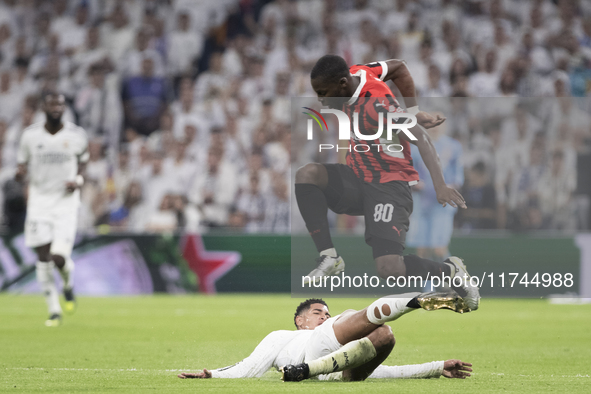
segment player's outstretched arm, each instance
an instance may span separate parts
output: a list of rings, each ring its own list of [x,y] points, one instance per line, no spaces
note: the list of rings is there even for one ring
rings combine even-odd
[[[418,147],[421,156],[432,178],[438,202],[445,207],[448,204],[454,207],[467,208],[464,198],[455,188],[448,186],[445,182],[439,158],[431,139],[425,129],[418,124],[408,130],[418,139],[416,141],[412,140],[404,133],[398,133],[398,136],[414,144]]]
[[[388,72],[383,80],[391,80],[397,87],[404,98],[408,111],[416,116],[418,124],[426,128],[436,127],[444,122],[446,118],[438,114],[432,114],[418,110],[418,104],[416,98],[416,93],[414,81],[406,64],[403,60],[396,59],[392,59],[385,62],[388,68]]]
[[[437,126],[443,123],[447,119],[439,114],[431,114],[424,111],[420,111],[415,114],[418,124],[426,128],[432,128]]]
[[[449,378],[453,378],[464,379],[470,375],[472,364],[455,359],[444,361],[437,361],[421,364],[394,366],[379,365],[368,378],[387,379],[419,379],[438,378],[442,376]]]
[[[472,364],[455,359],[451,359],[444,362],[444,369],[442,375],[447,378],[455,378],[464,379],[467,377],[471,376],[470,372],[472,372]]]
[[[203,369],[203,371],[195,373],[182,373],[178,375],[179,378],[184,379],[192,378],[203,379],[212,378],[212,374],[209,370],[205,369]]]
[[[182,379],[191,378],[247,378],[260,377],[271,368],[276,358],[282,349],[293,337],[290,331],[275,331],[266,336],[249,356],[241,361],[233,365],[217,369],[211,370],[204,369],[203,372],[193,373],[182,373],[177,376]]]

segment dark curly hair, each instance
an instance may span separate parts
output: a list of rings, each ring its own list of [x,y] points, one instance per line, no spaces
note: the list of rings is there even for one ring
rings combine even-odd
[[[329,83],[337,83],[342,77],[346,77],[350,74],[348,65],[342,57],[335,55],[325,55],[318,60],[311,71],[311,79],[313,80],[319,78]]]
[[[299,330],[299,328],[296,322],[296,318],[302,314],[309,310],[311,305],[317,303],[321,304],[328,307],[328,306],[324,300],[320,299],[308,299],[299,304],[294,315],[294,323]]]

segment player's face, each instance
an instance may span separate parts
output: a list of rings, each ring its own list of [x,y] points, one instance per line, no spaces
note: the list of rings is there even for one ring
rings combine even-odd
[[[55,96],[50,96],[46,98],[44,105],[44,110],[48,118],[50,118],[56,121],[60,120],[65,110],[65,99],[63,95],[59,95]]]
[[[339,81],[335,83],[329,83],[321,78],[312,79],[311,81],[312,86],[323,106],[328,106],[332,108],[340,108],[352,95],[349,91],[348,87],[349,87],[347,79],[343,78]]]
[[[314,303],[316,304],[311,304],[310,309],[298,317],[300,320],[298,326],[302,329],[307,329],[312,330],[324,323],[328,319],[331,317],[327,306],[319,303]]]

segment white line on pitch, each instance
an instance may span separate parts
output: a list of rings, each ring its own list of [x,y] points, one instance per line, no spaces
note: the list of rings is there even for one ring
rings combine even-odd
[[[191,370],[194,368],[180,369],[155,370],[151,369],[138,369],[134,368],[128,369],[110,369],[88,368],[47,368],[33,367],[29,368],[25,367],[9,367],[4,370],[41,370],[64,371],[105,371],[128,372],[177,372]]]
[[[120,369],[76,368],[47,368],[33,367],[29,368],[23,367],[9,367],[4,370],[41,370],[64,371],[99,371],[122,372],[181,372],[193,370],[195,368],[177,369],[167,369],[163,370],[145,369],[138,369],[134,368],[128,369]],[[522,374],[516,375],[506,375],[503,373],[490,373],[490,375],[501,376],[538,377],[546,377],[547,375],[526,375]],[[568,378],[591,378],[590,374],[584,375],[578,374],[576,375],[560,375],[555,377]],[[483,373],[472,373],[472,375],[480,375]],[[548,375],[552,378],[554,375]]]

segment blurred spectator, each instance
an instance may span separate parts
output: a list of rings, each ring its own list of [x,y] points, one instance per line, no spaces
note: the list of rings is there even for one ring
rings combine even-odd
[[[178,228],[182,229],[183,225],[178,225],[184,224],[184,220],[181,216],[181,223],[179,223],[177,216],[177,211],[175,211],[173,203],[174,202],[172,194],[165,194],[163,197],[157,210],[151,212],[147,219],[145,229],[149,232],[155,232],[159,233],[166,232],[172,232]]]
[[[191,29],[191,16],[187,11],[182,11],[177,14],[177,29],[172,32],[170,36],[170,44],[168,56],[168,70],[169,74],[175,77],[186,76],[192,74],[192,65],[194,60],[201,52],[203,44],[202,38],[197,36],[197,32]]]
[[[174,184],[175,180],[170,178],[164,170],[164,156],[162,152],[158,151],[150,153],[150,161],[144,168],[140,169],[141,173],[139,175],[142,185],[143,193],[144,197],[143,202],[145,203],[148,215],[152,214],[156,211],[161,210],[162,201],[167,194],[174,192]]]
[[[122,96],[124,104],[126,125],[133,128],[140,134],[147,136],[158,128],[160,117],[165,108],[167,101],[167,87],[164,78],[154,76],[154,67],[153,60],[145,57],[142,61],[142,75],[128,78],[124,83]]]
[[[195,179],[191,191],[188,198],[199,207],[202,215],[202,221],[206,226],[213,227],[221,226],[227,223],[230,209],[234,201],[238,188],[238,177],[237,170],[224,156],[224,149],[223,145],[220,146],[212,145],[209,149],[205,171]]]
[[[540,204],[540,198],[539,191],[544,185],[542,177],[545,170],[544,164],[544,152],[541,144],[534,144],[529,155],[529,165],[517,169],[510,182],[508,195],[509,227],[517,230],[534,229],[542,228],[543,220]]]
[[[454,229],[454,217],[459,209],[450,205],[443,207],[438,203],[431,175],[416,146],[412,144],[411,149],[413,164],[419,175],[420,182],[412,187],[413,203],[414,210],[410,218],[410,229],[407,235],[407,242],[410,247],[416,247],[418,256],[424,258],[431,258],[438,261],[443,260],[450,256],[448,246]],[[445,182],[451,187],[460,190],[464,182],[464,170],[462,146],[458,141],[446,135],[448,125],[444,123],[440,126],[429,129],[428,132],[438,153]],[[443,115],[440,111],[438,115]]]
[[[171,190],[172,190],[179,195],[186,195],[189,190],[191,184],[196,175],[197,170],[193,161],[187,156],[187,145],[181,141],[174,141],[174,156],[166,158],[163,163],[163,171],[171,179]]]
[[[18,114],[18,110],[22,104],[22,99],[18,91],[11,88],[11,77],[10,72],[6,71],[0,72],[0,117],[4,119],[9,123],[11,123],[15,119]]]
[[[428,77],[428,84],[424,91],[421,94],[421,96],[426,97],[444,97],[448,96],[451,92],[451,88],[447,82],[441,78],[441,73],[439,69],[434,63],[429,66]]]
[[[109,51],[105,47],[100,45],[100,32],[98,27],[94,26],[88,29],[86,35],[84,44],[76,53],[72,58],[73,66],[76,70],[74,74],[74,78],[77,85],[83,85],[87,80],[90,75],[89,70],[91,66],[103,65],[105,72],[114,68]]]
[[[577,187],[574,197],[577,209],[576,208],[577,228],[580,230],[589,230],[591,221],[591,183],[589,177],[588,168],[591,168],[591,140],[588,133],[580,132],[575,135],[575,146],[577,154],[577,176],[576,183]]]
[[[222,73],[222,54],[219,52],[215,52],[211,54],[209,61],[209,68],[199,76],[198,81],[195,85],[194,97],[196,101],[200,101],[213,95],[217,95],[227,87],[228,85],[227,77]]]
[[[197,167],[205,166],[207,159],[207,149],[210,144],[209,138],[203,139],[198,136],[204,133],[198,133],[197,128],[194,124],[186,124],[184,128],[184,138],[179,139],[186,147],[187,151],[185,156],[195,163]]]
[[[49,48],[49,43],[48,41],[51,35],[50,26],[51,28],[51,15],[46,12],[42,12],[37,14],[33,13],[31,14],[38,16],[35,25],[34,24],[35,30],[32,39],[32,43],[33,53],[40,54],[47,51]]]
[[[289,170],[291,149],[291,132],[289,124],[279,124],[277,127],[277,137],[275,141],[265,144],[264,149],[264,156],[268,164],[271,171],[278,173],[285,173]]]
[[[113,8],[111,15],[107,18],[108,22],[101,25],[101,36],[103,45],[107,50],[111,58],[115,64],[119,64],[124,56],[133,45],[134,35],[134,28],[129,24],[128,15],[124,8],[119,5]]]
[[[273,194],[269,196],[265,204],[264,222],[262,226],[265,232],[276,233],[289,233],[291,229],[290,226],[290,213],[289,188],[283,177],[279,174],[275,174],[273,177],[273,184],[272,188]]]
[[[188,124],[196,125],[205,123],[203,119],[200,117],[199,110],[193,95],[193,86],[190,79],[186,78],[180,82],[179,99],[170,104],[170,109],[171,115],[174,120],[174,134],[175,138],[179,139],[183,138],[184,130]],[[208,137],[203,132],[201,136],[202,141],[201,142],[206,144],[205,139]]]
[[[245,214],[245,231],[255,233],[262,230],[263,222],[265,215],[265,199],[264,195],[261,191],[259,183],[259,177],[257,173],[251,173],[249,179],[249,183],[247,187],[243,188],[238,199],[237,205],[237,209]]]
[[[91,137],[102,136],[106,138],[109,145],[114,146],[119,141],[118,133],[122,120],[121,99],[117,90],[105,83],[105,69],[100,64],[95,64],[89,68],[89,74],[90,84],[78,91],[75,101],[74,107],[78,115],[79,123],[87,132]]]
[[[70,55],[78,51],[83,45],[86,39],[87,33],[88,9],[86,5],[82,4],[77,7],[75,13],[75,19],[65,15],[67,1],[63,0],[57,0],[54,6],[54,10],[59,9],[64,11],[60,14],[64,16],[52,19],[51,31],[59,35],[60,49],[63,53]]]
[[[26,212],[26,193],[25,186],[22,182],[18,182],[13,179],[16,163],[12,166],[6,166],[4,163],[8,160],[5,156],[8,152],[16,150],[15,147],[11,147],[9,141],[7,141],[7,126],[5,121],[0,120],[0,164],[0,181],[3,184],[0,195],[0,202],[4,214],[2,220],[3,223],[11,234],[18,234],[24,230],[24,223]]]
[[[486,167],[483,162],[478,162],[466,172],[466,179],[467,181],[462,190],[462,194],[469,209],[464,210],[460,210],[458,217],[458,224],[461,229],[491,229],[496,227],[496,212],[495,189],[487,173]]]
[[[260,189],[263,194],[267,195],[270,193],[271,189],[272,182],[271,177],[271,172],[264,164],[264,160],[263,153],[260,149],[256,149],[252,151],[248,164],[250,171],[258,176]],[[245,184],[244,180],[241,184]]]
[[[113,183],[113,187],[111,199],[111,203],[121,204],[124,199],[124,194],[127,191],[130,184],[134,179],[134,173],[131,168],[130,161],[130,155],[126,145],[119,153],[117,159],[117,164],[114,169],[111,178],[111,182]]]
[[[109,213],[108,224],[114,228],[114,230],[142,230],[138,228],[137,223],[139,218],[137,213],[141,208],[140,204],[142,200],[142,190],[140,182],[131,182],[126,190],[125,197],[121,205]]]
[[[248,65],[246,69],[246,78],[242,81],[242,86],[239,93],[241,97],[248,100],[252,100],[254,97],[259,98],[270,97],[272,90],[272,85],[271,80],[264,75],[264,59],[257,55],[252,55],[248,60]]]
[[[497,69],[497,52],[494,50],[488,50],[484,56],[479,59],[478,64],[478,71],[470,76],[468,84],[468,91],[472,96],[479,97],[492,97],[499,96],[499,75]]]
[[[89,182],[83,189],[80,226],[83,230],[110,221],[109,215],[124,204],[126,194],[133,188],[135,204],[119,229],[144,231],[148,217],[175,217],[176,230],[199,231],[201,218],[216,226],[230,225],[242,231],[266,231],[262,222],[273,220],[263,213],[271,204],[282,206],[281,189],[292,167],[317,158],[318,154],[288,128],[293,119],[291,97],[314,97],[309,78],[311,67],[325,53],[341,54],[349,64],[396,58],[406,60],[420,97],[455,97],[451,100],[421,101],[421,108],[445,109],[448,127],[463,146],[467,175],[481,192],[482,177],[494,184],[494,200],[487,197],[482,220],[469,216],[467,227],[495,227],[490,218],[491,201],[496,201],[497,228],[588,228],[591,182],[586,178],[591,104],[585,98],[591,95],[591,7],[588,2],[539,0],[512,2],[500,0],[460,2],[452,0],[407,2],[390,0],[350,1],[174,1],[10,1],[0,2],[0,123],[2,131],[0,183],[12,177],[15,165],[15,148],[25,127],[46,118],[38,108],[38,97],[46,90],[58,90],[66,95],[69,104],[63,119],[81,124],[90,135],[93,154]],[[576,190],[566,184],[562,198],[573,206],[570,211],[528,185],[533,167],[549,182],[559,182],[552,169],[576,178]],[[539,166],[530,156],[533,145],[543,152]],[[562,152],[560,158],[546,160],[546,150]],[[326,153],[326,161],[337,162],[338,154]],[[482,100],[463,99],[468,96],[501,98]],[[566,217],[582,219],[574,226]],[[484,173],[474,167],[483,161]],[[256,177],[257,191],[249,190]]]
[[[545,228],[556,230],[572,230],[576,229],[576,219],[574,213],[575,206],[573,203],[572,194],[575,190],[576,186],[576,174],[565,167],[564,153],[560,150],[556,150],[552,153],[550,166],[546,168],[539,185],[540,208]]]
[[[227,226],[229,229],[241,231],[244,230],[247,224],[247,218],[246,213],[239,210],[235,207],[230,208],[229,216]]]
[[[20,117],[11,123],[4,135],[2,153],[2,160],[1,164],[3,169],[8,168],[12,170],[16,169],[17,162],[16,155],[18,144],[24,129],[31,125],[33,122],[36,110],[32,105],[25,105],[22,109]]]
[[[150,59],[152,64],[152,68],[151,75],[158,77],[164,77],[164,62],[161,55],[157,50],[150,48],[149,44],[153,33],[152,29],[146,26],[140,29],[137,33],[135,39],[135,47],[126,53],[123,57],[120,64],[121,74],[125,77],[132,77],[140,75],[147,76],[144,67],[145,60]]]
[[[29,60],[26,58],[19,58],[14,59],[15,70],[13,73],[11,80],[12,89],[14,92],[18,92],[19,97],[18,99],[21,104],[27,96],[35,94],[37,87],[37,82],[28,74]]]

